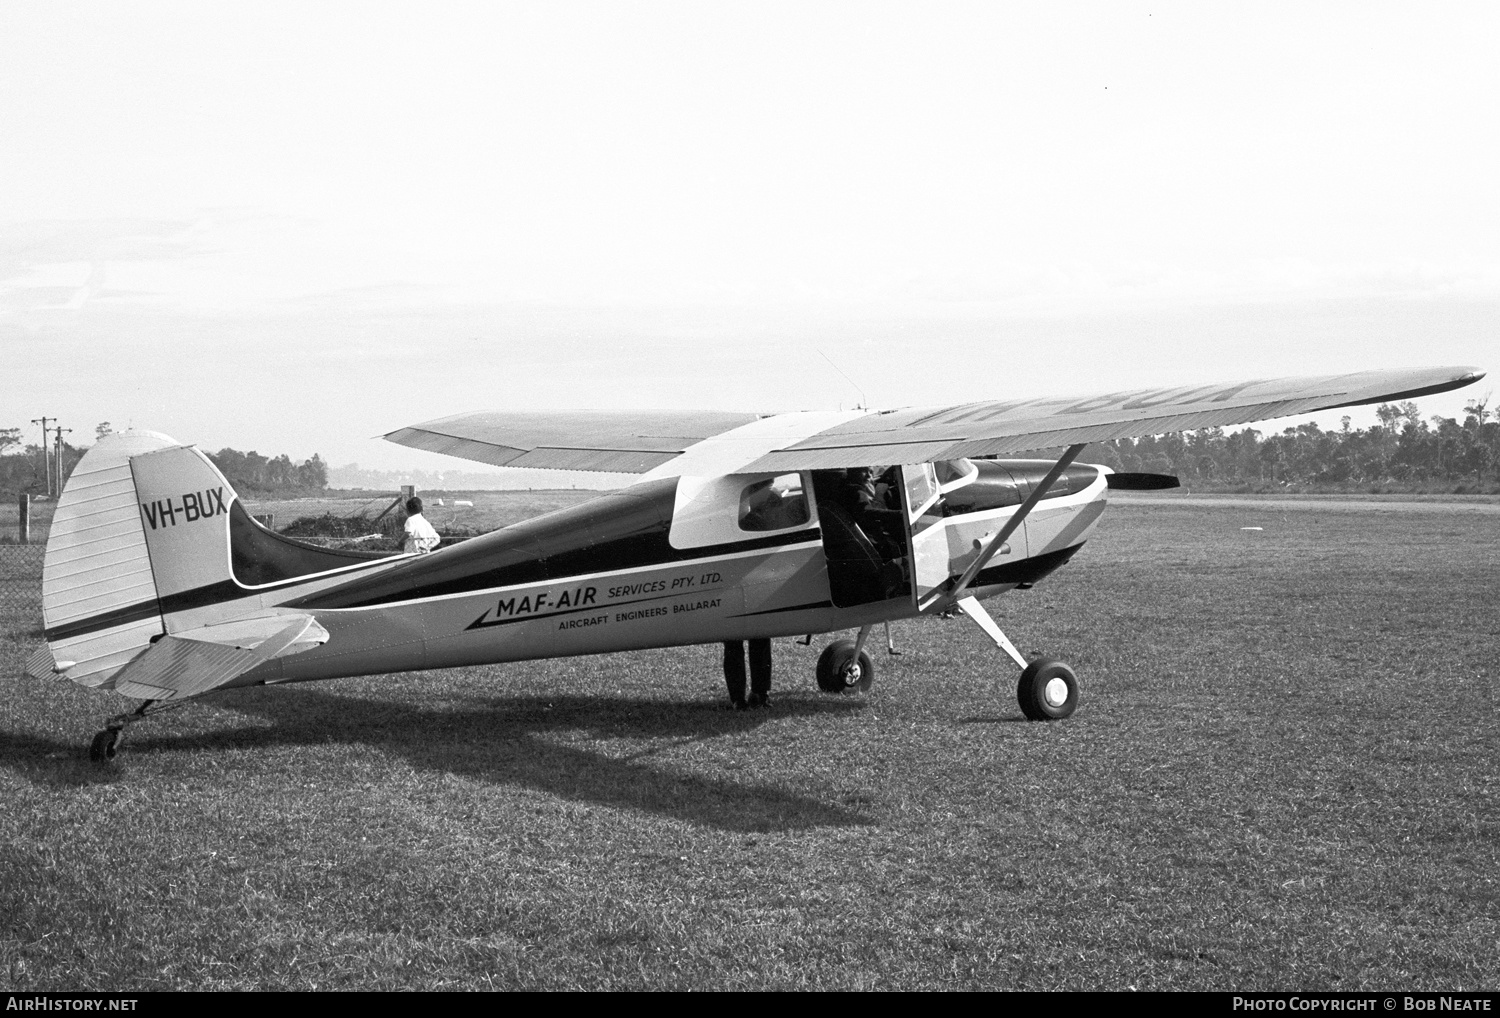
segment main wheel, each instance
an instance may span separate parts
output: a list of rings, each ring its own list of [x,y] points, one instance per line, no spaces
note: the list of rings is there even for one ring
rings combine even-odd
[[[90,760],[95,763],[104,763],[114,758],[117,754],[120,735],[119,729],[107,729],[96,734],[90,746]]]
[[[875,674],[873,662],[867,651],[861,650],[857,663],[854,659],[855,641],[841,640],[830,644],[821,654],[817,664],[816,675],[819,688],[827,693],[842,693],[850,691],[867,692],[872,686]]]
[[[1068,717],[1076,710],[1079,700],[1079,685],[1076,675],[1066,663],[1055,659],[1041,658],[1030,663],[1023,672],[1018,683],[1017,696],[1020,707],[1027,718],[1034,721],[1056,720]]]

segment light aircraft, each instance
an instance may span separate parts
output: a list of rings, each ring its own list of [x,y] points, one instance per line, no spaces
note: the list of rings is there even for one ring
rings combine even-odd
[[[1027,662],[979,602],[1037,582],[1076,555],[1104,510],[1109,489],[1166,486],[1176,479],[1118,473],[1074,461],[1088,442],[1221,426],[1443,392],[1476,382],[1483,374],[1461,367],[1385,371],[882,411],[824,411],[775,414],[663,411],[477,412],[414,425],[384,436],[400,444],[504,466],[638,473],[641,480],[621,490],[427,554],[384,555],[324,549],[290,539],[258,525],[205,454],[152,431],[129,431],[103,438],[81,460],[59,500],[43,563],[44,645],[27,663],[33,677],[59,676],[142,700],[137,710],[111,718],[90,746],[96,761],[114,757],[125,725],[210,692],[233,687],[759,638],[856,632],[827,646],[816,663],[816,684],[826,692],[867,691],[875,675],[866,640],[877,623],[957,611],[973,620],[1021,670],[1017,700],[1031,720],[1067,718],[1079,703],[1078,679],[1065,663],[1047,657]],[[1067,451],[1048,461],[995,458],[1059,446]]]

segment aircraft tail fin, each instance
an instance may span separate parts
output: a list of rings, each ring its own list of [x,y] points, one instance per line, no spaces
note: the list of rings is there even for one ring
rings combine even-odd
[[[129,431],[104,437],[79,461],[59,499],[45,553],[43,573],[43,617],[52,666],[47,670],[41,654],[28,665],[29,672],[51,670],[87,686],[109,686],[116,672],[169,629],[165,619],[173,607],[233,580],[229,538],[229,508],[237,495],[205,454],[152,431]]]
[[[77,464],[58,502],[43,562],[43,613],[47,645],[27,661],[27,673],[38,677],[61,674],[81,684],[150,699],[180,698],[215,688],[269,659],[300,652],[326,641],[329,635],[308,615],[274,607],[302,580],[375,567],[388,555],[317,548],[271,532],[250,518],[228,481],[203,452],[155,432],[129,431],[103,437]]]

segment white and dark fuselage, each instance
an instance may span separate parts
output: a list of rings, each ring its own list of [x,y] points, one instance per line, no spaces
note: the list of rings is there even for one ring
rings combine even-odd
[[[836,631],[919,614],[976,560],[1053,465],[1045,461],[950,462],[890,468],[880,480],[841,470],[657,478],[424,555],[385,556],[318,548],[269,531],[253,520],[223,477],[200,451],[151,433],[128,433],[100,443],[80,464],[58,508],[43,573],[47,650],[27,667],[147,699],[176,698],[215,688]],[[1075,554],[1104,509],[1106,482],[1101,468],[1069,466],[975,577],[968,590],[981,598],[1036,581]]]
[[[740,529],[742,492],[775,479],[750,475],[648,481],[536,519],[301,595],[292,582],[280,604],[311,614],[331,633],[326,645],[268,663],[241,681],[276,682],[827,632],[919,614],[912,586],[913,541],[942,545],[944,577],[955,575],[1016,509],[1049,466],[1049,462],[979,463],[967,482],[942,493],[938,516],[924,532],[902,534],[894,511],[866,546],[849,527],[877,531],[877,523],[856,521],[813,492],[821,478],[801,474],[806,521],[768,532]],[[1075,554],[1103,510],[1105,481],[1097,468],[1074,466],[977,578],[972,591],[982,598],[1037,581]]]

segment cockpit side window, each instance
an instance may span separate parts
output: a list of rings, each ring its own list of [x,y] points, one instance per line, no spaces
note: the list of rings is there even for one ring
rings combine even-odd
[[[752,532],[776,531],[806,524],[810,518],[810,510],[801,475],[797,473],[789,473],[748,485],[742,493],[739,504],[738,523],[741,530]]]

